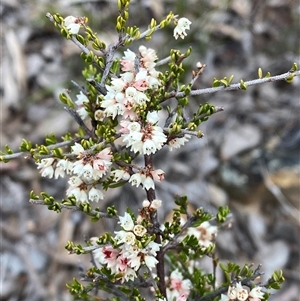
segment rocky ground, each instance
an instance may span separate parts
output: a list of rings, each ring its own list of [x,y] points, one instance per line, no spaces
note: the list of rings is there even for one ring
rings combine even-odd
[[[158,188],[157,195],[166,204],[162,218],[166,218],[171,208],[174,194],[186,194],[195,207],[201,206],[214,213],[218,206],[228,204],[232,212],[232,227],[220,233],[217,240],[218,254],[221,260],[232,260],[239,263],[252,262],[256,265],[261,263],[266,274],[262,282],[275,270],[282,269],[287,280],[281,291],[269,300],[297,301],[300,294],[299,234],[300,186],[300,150],[299,105],[300,79],[296,77],[292,84],[281,82],[249,87],[247,91],[217,93],[191,98],[191,110],[200,103],[210,102],[215,105],[224,107],[224,111],[215,115],[201,128],[205,135],[202,139],[194,139],[185,147],[179,150],[159,155],[156,164],[166,172],[166,179]],[[116,1],[86,1],[2,0],[0,5],[1,23],[1,113],[0,117],[1,135],[0,145],[1,149],[7,144],[17,151],[23,137],[36,143],[42,142],[45,134],[52,132],[59,136],[65,132],[74,130],[76,125],[58,100],[58,94],[68,87],[75,96],[76,90],[70,83],[71,79],[84,84],[81,74],[82,63],[79,57],[79,49],[69,41],[64,40],[45,16],[47,11],[64,15],[89,16],[89,25],[97,31],[101,39],[109,43],[115,39],[113,21],[115,14]],[[236,82],[257,78],[257,68],[261,67],[265,75],[269,70],[272,75],[287,72],[295,61],[299,64],[299,26],[300,8],[298,0],[248,0],[236,1],[209,0],[171,1],[133,1],[132,14],[135,24],[146,29],[150,14],[160,19],[169,9],[192,20],[192,30],[186,39],[175,44],[171,30],[157,36],[149,45],[158,50],[158,56],[163,59],[171,48],[178,47],[183,50],[192,45],[193,53],[186,63],[192,69],[198,60],[208,65],[204,73],[196,84],[196,88],[210,87],[214,77],[220,78],[234,74]],[[46,191],[59,199],[63,197],[66,187],[66,182],[41,179],[34,163],[24,158],[1,165],[1,184],[0,298],[7,301],[72,300],[64,285],[80,274],[79,266],[88,267],[90,257],[84,257],[81,261],[74,255],[68,255],[64,248],[66,242],[70,240],[80,243],[86,238],[100,235],[108,225],[104,222],[92,224],[79,212],[65,212],[58,214],[48,211],[46,207],[28,204],[29,191]],[[122,210],[129,204],[136,207],[144,197],[142,191],[135,193],[128,185],[122,190],[116,190],[106,199],[106,204],[116,204]],[[210,263],[203,262],[204,267]]]

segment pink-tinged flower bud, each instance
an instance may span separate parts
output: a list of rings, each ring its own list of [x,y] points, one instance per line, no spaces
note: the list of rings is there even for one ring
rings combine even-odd
[[[161,169],[159,169],[151,171],[151,174],[154,180],[154,181],[158,182],[162,182],[160,181],[164,180],[164,176],[165,172]]]
[[[150,204],[149,200],[144,200],[142,204],[143,207],[146,208],[150,206]]]
[[[151,204],[150,207],[151,208],[157,210],[160,206],[161,208],[162,201],[157,199],[154,199]]]

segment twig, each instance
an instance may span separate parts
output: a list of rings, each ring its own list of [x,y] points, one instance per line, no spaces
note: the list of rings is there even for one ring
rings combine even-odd
[[[94,79],[90,78],[86,79],[86,81],[90,84],[98,91],[103,95],[106,95],[107,94],[107,90],[104,84],[100,84],[95,81]]]
[[[206,67],[206,64],[203,64],[203,65],[199,62],[199,63],[196,64],[199,65],[197,64],[201,65],[198,67],[197,65],[198,70],[197,71],[193,71],[193,77],[190,83],[190,84],[192,88],[199,77],[201,75],[202,75]]]
[[[292,75],[296,76],[300,76],[300,70],[293,72],[289,71],[283,74],[278,75],[267,78],[257,79],[244,82],[245,86],[250,86],[257,85],[270,82],[275,82],[285,80]],[[233,84],[227,87],[223,86],[218,87],[206,88],[202,89],[192,90],[189,95],[193,95],[193,96],[197,95],[210,94],[215,93],[221,91],[228,91],[241,90],[241,86],[240,83],[236,83],[238,84]],[[175,91],[171,92],[168,98],[177,97],[183,97],[185,96],[185,92],[178,92]]]
[[[95,138],[95,133],[90,130],[85,124],[81,118],[76,111],[69,107],[64,107],[64,111],[65,109],[73,118],[83,129],[91,138]]]
[[[76,142],[80,142],[81,140],[91,138],[88,136],[85,136],[81,137],[77,137],[71,140],[57,143],[47,146],[48,151],[49,150],[52,150],[58,148],[67,146],[72,145]],[[0,156],[0,161],[4,160],[8,160],[15,159],[22,157],[26,159],[27,159],[33,155],[28,151],[26,152],[19,152],[11,154],[5,155]],[[44,158],[45,156],[38,156],[41,158]],[[47,157],[49,157],[50,156],[46,156]]]
[[[157,62],[156,61],[156,66],[164,65],[165,64],[171,61],[171,57],[169,56],[165,58],[160,60]]]
[[[81,278],[82,281],[86,281],[95,283],[97,285],[99,280],[105,281],[105,285],[106,287],[105,289],[101,288],[100,289],[104,291],[107,291],[112,293],[116,296],[120,298],[120,300],[124,300],[124,301],[128,300],[127,296],[123,291],[119,289],[119,284],[115,282],[116,283],[112,283],[106,276],[98,274],[96,277],[96,278],[84,277]],[[93,288],[86,288],[87,293],[88,292],[92,290]],[[112,291],[108,291],[107,289],[108,288]],[[99,288],[97,287],[99,286],[95,287],[95,288]]]
[[[91,215],[97,215],[101,218],[107,218],[119,220],[117,216],[112,216],[106,213],[100,212],[92,209],[89,213]],[[83,211],[77,206],[69,206],[62,204],[60,204],[60,206],[62,209],[66,209],[74,211]],[[41,205],[49,206],[42,200],[38,200],[31,199],[28,201],[32,204]]]

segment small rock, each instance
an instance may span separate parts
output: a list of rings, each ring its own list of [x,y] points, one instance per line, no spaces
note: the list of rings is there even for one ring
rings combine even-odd
[[[221,158],[225,161],[238,154],[242,152],[250,149],[258,145],[261,139],[261,134],[259,130],[256,126],[248,124],[238,124],[233,128],[232,128],[226,136],[223,144],[221,148]]]

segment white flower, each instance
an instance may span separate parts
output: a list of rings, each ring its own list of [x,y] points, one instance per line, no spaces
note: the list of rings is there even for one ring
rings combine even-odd
[[[155,67],[155,62],[158,58],[156,54],[155,50],[146,47],[142,45],[139,47],[139,51],[142,57],[140,61],[145,68],[150,71],[151,70]]]
[[[217,232],[218,228],[216,226],[212,226],[209,222],[205,221],[207,222],[203,222],[199,227],[195,228],[188,228],[188,235],[192,235],[196,236],[199,241],[199,242],[203,248],[207,248],[208,247],[212,244],[214,239],[217,234]]]
[[[81,185],[83,182],[80,178],[76,176],[73,176],[69,179],[68,184],[73,187],[77,187]]]
[[[140,174],[138,173],[133,174],[130,178],[129,181],[130,184],[131,182],[132,186],[134,186],[138,187],[141,183],[142,179]]]
[[[84,149],[81,144],[77,143],[76,143],[70,148],[72,149],[72,153],[77,155],[82,156],[85,150]]]
[[[78,34],[81,25],[78,21],[81,19],[73,16],[67,16],[64,20],[64,24],[67,28],[71,34]]]
[[[156,111],[152,111],[154,112],[148,112],[147,117],[146,116],[147,121],[153,124],[156,124],[159,120],[158,112]]]
[[[126,256],[130,259],[129,264],[130,262],[130,267],[134,269],[136,271],[140,268],[141,264],[141,257],[139,256],[138,255],[140,251],[140,249],[138,249],[138,253],[137,253],[133,251],[127,251],[126,254],[127,254]],[[133,248],[136,246],[128,246]]]
[[[159,244],[153,241],[152,241],[142,250],[141,251],[144,255],[144,261],[148,268],[151,269],[155,267],[158,262],[156,258],[155,258],[157,253],[160,249],[161,244]]]
[[[149,155],[153,153],[155,153],[156,149],[155,143],[151,140],[148,139],[144,142],[143,147],[143,154],[145,154]]]
[[[46,159],[42,159],[40,163],[37,163],[38,166],[37,169],[41,169],[41,171],[40,172],[42,177],[45,177],[52,178],[54,174],[54,169],[52,165],[54,162],[54,158],[44,158]]]
[[[125,91],[125,96],[130,98],[134,98],[137,92],[137,90],[133,87],[128,87]]]
[[[158,262],[158,260],[153,256],[149,255],[145,255],[144,259],[146,266],[150,269],[154,268]]]
[[[190,135],[186,134],[182,137],[177,137],[172,139],[168,141],[168,145],[171,152],[174,148],[175,149],[179,148],[185,144],[185,142],[187,142],[191,137]]]
[[[261,292],[262,287],[258,286],[254,288],[250,291],[249,296],[253,298],[263,298],[264,294],[265,293]]]
[[[136,235],[135,237],[134,233],[122,230],[120,231],[115,231],[116,237],[115,235],[115,240],[119,243],[125,243],[129,245],[134,245],[135,243]]]
[[[94,119],[97,121],[103,121],[105,117],[105,114],[103,110],[101,109],[99,109],[95,111],[94,115]]]
[[[246,301],[248,298],[248,291],[244,288],[243,287],[239,281],[236,285],[236,296],[238,301]]]
[[[164,144],[167,140],[167,138],[165,134],[163,133],[163,129],[161,127],[157,126],[153,126],[152,129],[152,140],[155,144],[157,150],[160,150]]]
[[[75,187],[71,186],[67,189],[66,194],[68,196],[74,196],[77,201],[86,202],[88,201],[88,197],[86,191],[79,188],[80,187]]]
[[[133,269],[129,268],[127,268],[125,273],[123,277],[124,277],[125,281],[129,281],[130,280],[132,281],[137,277],[136,273]]]
[[[113,78],[111,81],[112,89],[117,92],[122,92],[125,87],[128,84],[121,78]]]
[[[183,40],[186,35],[187,35],[185,31],[190,29],[190,24],[193,23],[186,18],[180,18],[177,23],[177,26],[175,27],[173,35],[174,35],[175,39],[178,39],[178,37],[181,37]]]
[[[133,221],[130,214],[126,212],[125,212],[124,216],[119,216],[119,223],[122,228],[127,231],[129,231],[133,230],[134,226],[134,222]]]
[[[93,187],[93,188],[90,189],[88,196],[89,196],[89,200],[93,202],[98,202],[98,201],[103,199],[104,197],[104,196],[101,190],[97,189]]]
[[[136,94],[134,98],[136,104],[141,105],[148,101],[149,101],[149,99],[146,95],[145,93],[138,91],[136,91]]]
[[[63,178],[65,174],[65,172],[63,168],[61,167],[56,166],[54,174],[55,179],[59,179],[57,178],[61,177]]]
[[[141,225],[135,225],[133,229],[134,234],[139,237],[141,237],[147,233],[147,231],[145,227]]]
[[[48,167],[44,167],[41,171],[41,176],[44,177],[52,178],[54,174],[54,170],[52,166],[46,166]]]
[[[153,189],[155,189],[155,187],[153,179],[149,176],[147,177],[143,178],[145,179],[142,178],[142,182],[143,186],[146,190]]]
[[[228,289],[227,294],[230,300],[232,299],[235,300],[237,295],[236,289],[237,288],[233,286],[229,286]]]
[[[111,172],[111,175],[115,176],[114,177],[114,181],[117,182],[121,180],[122,179],[127,181],[128,179],[129,181],[130,175],[127,171],[120,169],[117,170],[115,170]]]
[[[57,162],[56,167],[56,169],[65,171],[67,174],[71,174],[72,173],[73,163],[73,162],[67,160],[61,159]],[[58,171],[59,173],[61,172],[59,171]]]
[[[159,244],[153,241],[152,241],[145,247],[145,251],[149,254],[155,256],[156,256],[156,254],[160,249],[161,244]]]
[[[93,253],[96,263],[98,262],[102,265],[106,264],[108,268],[109,268],[114,272],[116,271],[115,267],[117,263],[116,260],[120,252],[120,250],[119,249],[115,249],[111,246],[110,245],[102,247],[101,247],[93,251]]]
[[[127,128],[130,133],[136,132],[140,132],[141,128],[141,127],[140,123],[136,122],[132,122],[128,124]]]
[[[76,99],[75,103],[78,107],[78,109],[76,111],[82,119],[86,119],[84,118],[88,117],[88,113],[85,108],[84,103],[88,103],[89,101],[86,95],[81,91],[79,92],[81,93],[76,95],[77,101]]]
[[[83,165],[81,161],[76,161],[74,164],[73,168],[73,172],[80,177],[81,177],[87,181],[89,182],[93,180],[98,180],[100,177],[101,179],[102,174],[101,172],[97,172],[90,164]]]

